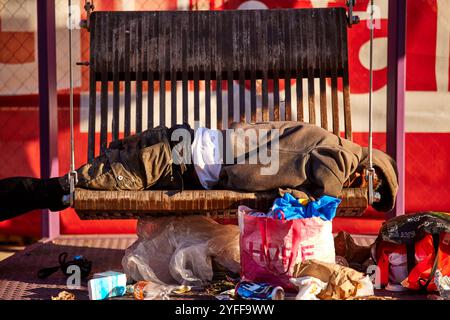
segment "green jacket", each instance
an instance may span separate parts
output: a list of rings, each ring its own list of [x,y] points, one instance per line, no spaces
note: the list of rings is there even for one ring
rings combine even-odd
[[[104,153],[93,160],[77,169],[78,175],[78,182],[77,187],[98,190],[142,190],[151,188],[156,189],[179,189],[182,185],[182,176],[186,171],[186,166],[173,164],[172,150],[174,143],[170,141],[171,133],[175,128],[183,127],[192,132],[189,126],[184,125],[174,127],[170,129],[162,126],[147,130],[139,134],[133,135],[111,143]]]
[[[262,164],[257,153],[251,151],[247,139],[244,143],[236,137],[239,135],[231,136],[231,148],[237,148],[237,156],[244,154],[249,161],[245,164],[236,164],[226,165],[222,168],[220,180],[220,188],[227,189],[250,191],[263,191],[281,188],[290,188],[295,189],[315,198],[325,195],[338,197],[341,193],[344,184],[355,171],[359,172],[368,165],[368,150],[348,140],[338,137],[332,133],[318,126],[305,123],[280,121],[251,124],[237,123],[232,124],[231,129],[254,130],[258,131],[275,129],[279,131],[278,144],[271,145],[272,152],[278,152],[279,164],[277,173],[266,175],[261,173],[261,168],[268,168],[272,164]],[[382,174],[382,183],[380,191],[382,201],[372,205],[377,211],[388,211],[393,208],[398,188],[396,162],[382,151],[373,149],[373,164]]]

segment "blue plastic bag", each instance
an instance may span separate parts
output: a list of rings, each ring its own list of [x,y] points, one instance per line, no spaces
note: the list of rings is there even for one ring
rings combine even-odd
[[[285,193],[282,198],[277,198],[274,202],[271,215],[274,219],[288,220],[309,218],[314,217],[319,217],[325,221],[331,221],[335,216],[337,208],[341,201],[340,199],[329,196],[323,196],[319,199],[315,201],[311,201],[306,205],[302,205],[298,200],[289,193]]]

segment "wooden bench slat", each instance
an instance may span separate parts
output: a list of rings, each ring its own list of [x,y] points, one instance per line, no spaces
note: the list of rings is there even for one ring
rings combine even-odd
[[[308,76],[308,105],[309,119],[309,123],[314,124],[316,124],[315,102],[315,79],[313,76],[314,71],[312,68],[308,68],[307,72]]]
[[[175,125],[180,114],[183,122],[197,121],[204,118],[206,126],[211,126],[213,117],[217,119],[217,128],[227,127],[232,121],[283,120],[292,120],[304,121],[304,102],[306,97],[310,122],[316,123],[316,106],[320,108],[320,125],[328,129],[328,99],[330,99],[334,133],[339,134],[339,111],[343,111],[346,137],[351,139],[351,126],[346,25],[345,9],[341,8],[325,8],[321,9],[296,9],[194,12],[167,11],[163,12],[94,12],[91,16],[91,70],[88,148],[89,160],[95,156],[95,87],[97,82],[111,81],[113,90],[112,139],[119,139],[119,128],[124,128],[125,137],[130,134],[133,127],[138,132],[143,131],[142,106],[144,91],[147,90],[147,127],[154,127],[154,81],[158,81],[159,93],[159,123],[163,125]],[[108,116],[105,112],[105,84],[100,101],[101,148],[105,147],[105,124],[108,131]],[[296,115],[292,115],[291,79],[296,83]],[[131,88],[136,90],[135,116],[131,117]],[[124,90],[124,118],[120,119],[120,89]],[[342,110],[338,98],[339,82],[342,81],[343,93]],[[223,81],[227,81],[227,102],[223,105]],[[189,96],[190,80],[193,88],[194,105],[190,106]],[[211,115],[212,100],[215,92],[217,112]],[[170,111],[166,111],[166,94],[170,94]],[[180,87],[182,99],[178,101],[178,81],[182,82]],[[303,92],[303,78],[307,85],[305,98]],[[105,46],[104,38],[107,34],[110,40]],[[328,93],[327,87],[328,78],[332,86]],[[205,102],[199,97],[204,89]],[[102,73],[102,66],[106,64],[107,71]],[[314,88],[318,77],[319,88]],[[247,107],[247,89],[250,97]],[[235,93],[238,105],[233,102]]]
[[[205,126],[209,128],[211,128],[211,119],[212,121],[211,112],[211,72],[207,71],[205,75]]]
[[[228,72],[227,83],[227,90],[228,88],[227,97],[227,101],[228,103],[227,108],[228,114],[226,127],[228,127],[234,120],[234,86],[233,75],[231,71]]]
[[[286,71],[284,81],[284,86],[285,90],[284,95],[284,120],[292,121],[292,109],[291,86],[291,71],[296,68],[296,62],[292,62],[292,58],[293,52],[291,37],[293,36],[291,32],[293,21],[293,15],[291,11],[287,15],[288,22],[283,22],[283,17],[280,13],[279,19],[281,26],[284,27],[283,33],[284,37],[283,41],[284,49],[282,50],[286,51],[286,55],[283,62],[283,66]]]
[[[223,129],[223,117],[222,98],[222,79],[220,75],[217,77],[216,84],[216,94],[217,118],[217,125],[216,125],[219,130]]]
[[[336,30],[333,26],[333,24],[327,24],[327,37],[332,37],[332,41],[329,43],[330,49],[330,56],[329,60],[331,73],[330,75],[331,79],[331,99],[332,117],[332,121],[333,133],[338,136],[340,135],[339,110],[338,91],[338,73],[339,65],[338,56],[332,53],[337,52],[338,48],[338,37],[332,35],[336,35]]]
[[[100,154],[103,154],[106,149],[107,145],[107,133],[108,111],[108,65],[105,60],[101,66],[101,83],[100,106],[100,116],[101,114],[100,123]],[[109,47],[111,41],[109,36],[113,34],[106,30],[111,28],[111,22],[108,14],[104,18],[104,23],[101,24],[101,28],[100,37],[103,44],[109,51],[112,47]]]
[[[134,41],[135,45],[134,54],[137,66],[136,83],[136,108],[135,112],[136,118],[136,123],[135,132],[138,133],[142,132],[142,113],[143,87],[142,82],[143,78],[142,73],[143,69],[143,57],[144,53],[143,46],[143,39],[142,26],[143,20],[139,20],[135,28],[135,39]]]
[[[319,73],[320,81],[319,79],[320,101],[320,111],[321,127],[328,130],[328,116],[327,97],[327,93],[326,86],[327,76],[326,71],[329,70],[328,60],[329,54],[329,48],[327,44],[326,37],[327,36],[325,18],[323,15],[320,15],[318,19],[319,20],[317,26],[319,34],[325,35],[319,38],[320,46],[324,51],[325,49],[325,54],[320,56],[318,63],[319,67]]]
[[[120,121],[120,82],[119,78],[120,60],[119,34],[118,27],[117,29],[118,21],[118,17],[114,15],[112,32],[113,36],[113,45],[114,55],[112,67],[113,77],[113,103],[112,126],[112,138],[114,141],[119,139]]]
[[[263,211],[268,211],[277,196],[277,192],[261,192],[255,193],[226,190],[186,190],[181,192],[167,190],[137,191],[97,191],[82,189],[75,189],[75,209],[82,219],[116,218],[127,219],[145,216],[160,216],[168,213],[193,214],[205,214],[212,212],[223,214],[232,212],[235,216],[239,205],[245,205]],[[367,206],[367,189],[343,189],[341,197],[342,201],[337,211],[336,216],[359,216]]]
[[[147,84],[148,88],[147,95],[147,128],[153,128],[154,126],[154,73],[152,72],[148,72],[148,79]]]
[[[131,80],[130,67],[131,69],[130,54],[131,47],[130,40],[130,21],[126,21],[125,28],[126,28],[125,33],[125,37],[124,35],[125,40],[124,65],[124,71],[125,77],[124,82],[124,104],[125,108],[124,121],[124,133],[125,137],[129,136],[131,132]]]

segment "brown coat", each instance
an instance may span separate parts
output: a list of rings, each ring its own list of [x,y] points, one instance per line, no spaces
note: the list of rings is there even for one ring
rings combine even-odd
[[[320,197],[321,195],[340,196],[344,184],[355,171],[359,171],[368,164],[368,150],[348,140],[339,137],[317,126],[305,123],[293,122],[268,122],[252,124],[234,123],[231,129],[267,129],[279,129],[279,143],[276,149],[279,153],[279,169],[276,175],[261,175],[261,168],[270,166],[264,165],[257,159],[255,164],[238,164],[226,165],[222,168],[219,188],[249,191],[263,191],[281,188],[293,188],[314,197]],[[378,150],[374,150],[373,157],[374,166],[381,172],[383,182],[380,190],[382,202],[376,203],[372,206],[379,211],[390,211],[394,206],[398,186],[397,179],[396,164],[388,155]],[[248,140],[245,147],[235,137],[230,141],[237,150],[238,155],[245,153],[250,160],[253,156],[248,153]]]

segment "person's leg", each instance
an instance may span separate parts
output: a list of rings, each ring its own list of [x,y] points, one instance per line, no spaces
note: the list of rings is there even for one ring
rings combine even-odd
[[[78,179],[77,188],[84,188],[94,190],[141,190],[151,187],[167,189],[179,189],[182,184],[178,179],[173,179],[171,148],[169,138],[174,129],[185,128],[193,135],[188,125],[181,125],[174,127],[170,130],[164,127],[155,128],[111,143],[105,153],[97,157],[90,162],[83,165],[77,169]],[[0,180],[0,221],[6,220],[35,209],[48,209],[55,211],[64,209],[69,206],[63,203],[63,196],[69,194],[70,190],[67,175],[62,177],[49,179],[41,179],[25,177],[17,177]]]
[[[63,196],[69,193],[65,185],[61,182],[62,178],[41,179],[28,177],[13,177],[0,180],[0,221],[4,221],[36,209],[49,209],[53,211],[58,211],[69,207],[63,203]]]

